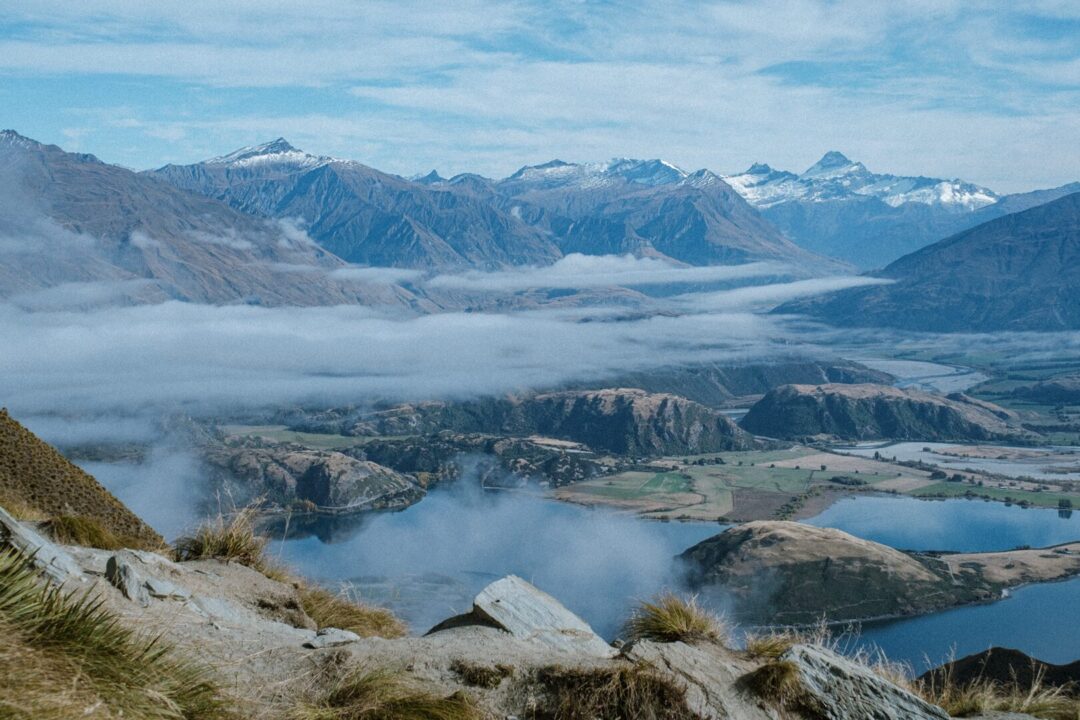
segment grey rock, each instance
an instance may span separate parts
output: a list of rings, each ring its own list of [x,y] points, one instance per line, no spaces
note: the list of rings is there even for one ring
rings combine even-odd
[[[709,720],[731,718],[741,720],[764,720],[774,717],[770,709],[762,706],[752,697],[738,689],[738,677],[751,669],[751,663],[716,644],[694,646],[682,643],[659,643],[648,641],[638,641],[624,649],[624,656],[631,661],[642,663],[674,678],[686,691],[685,699],[688,707],[696,716]]]
[[[148,577],[145,581],[144,585],[150,596],[162,599],[185,600],[189,599],[193,594],[185,588],[179,586],[166,579],[153,577]]]
[[[146,577],[137,566],[137,560],[127,551],[121,551],[107,559],[105,574],[106,579],[127,598],[143,607],[147,607],[150,602],[150,595],[146,586]]]
[[[315,637],[305,642],[304,647],[312,649],[318,649],[343,645],[358,641],[360,638],[357,634],[350,631],[334,628],[322,628],[316,633]]]
[[[941,708],[928,703],[896,685],[878,676],[867,668],[819,646],[795,645],[781,656],[781,660],[793,662],[798,668],[803,689],[820,711],[823,720],[949,720],[949,715]]]
[[[87,579],[80,566],[73,557],[59,546],[46,539],[42,535],[18,521],[0,507],[0,544],[9,545],[25,555],[32,557],[34,564],[52,580],[61,584],[72,580],[82,582]]]
[[[618,652],[595,633],[589,625],[567,609],[557,600],[517,576],[511,575],[489,584],[475,597],[472,610],[465,615],[451,618],[437,626],[431,632],[469,624],[485,624],[497,627],[520,639],[538,643],[561,652],[597,657],[612,657]]]

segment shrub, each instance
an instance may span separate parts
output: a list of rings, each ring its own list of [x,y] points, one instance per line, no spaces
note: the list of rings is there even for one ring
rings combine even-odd
[[[293,712],[294,720],[478,720],[480,715],[473,703],[461,692],[443,698],[415,688],[401,674],[382,669],[369,669],[360,666],[348,673],[313,702],[301,704]]]
[[[691,643],[707,641],[722,642],[728,637],[725,624],[719,617],[701,608],[693,597],[686,599],[672,593],[665,593],[652,602],[642,602],[625,625],[625,632],[629,640],[651,640],[661,642],[682,642]]]
[[[214,720],[228,717],[218,691],[201,668],[177,657],[174,651],[156,640],[142,638],[119,624],[119,620],[88,594],[77,597],[40,581],[29,559],[11,550],[0,552],[0,629],[4,634],[4,642],[0,644],[0,717],[38,720],[80,717],[122,717],[140,720]]]
[[[318,586],[309,586],[301,583],[298,589],[302,608],[315,621],[319,628],[333,627],[351,631],[362,637],[398,638],[408,634],[405,625],[389,610],[382,608],[365,605],[350,597],[347,591],[336,593]]]
[[[537,716],[560,720],[697,720],[697,716],[686,705],[685,688],[647,666],[635,664],[615,667],[575,668],[551,666],[540,669],[537,673],[537,679],[547,692],[549,705]]]

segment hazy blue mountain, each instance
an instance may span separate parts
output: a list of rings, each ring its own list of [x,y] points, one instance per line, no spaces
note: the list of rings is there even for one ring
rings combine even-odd
[[[107,301],[146,302],[171,298],[210,303],[319,304],[362,302],[404,304],[413,299],[410,293],[392,285],[366,286],[332,280],[328,273],[345,265],[338,257],[316,246],[289,224],[251,217],[215,200],[185,192],[157,178],[101,162],[92,155],[66,152],[54,145],[45,145],[8,130],[0,133],[0,259],[0,295],[31,305],[92,305]]]
[[[1074,193],[1048,203],[986,222],[901,258],[876,274],[893,282],[887,285],[862,287],[786,304],[775,312],[808,314],[840,326],[887,326],[913,330],[946,331],[1054,330],[1080,328],[1080,193]]]

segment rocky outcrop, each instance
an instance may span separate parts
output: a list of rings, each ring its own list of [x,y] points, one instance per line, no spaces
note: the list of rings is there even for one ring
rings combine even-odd
[[[303,424],[297,427],[323,430],[332,429],[348,435],[367,436],[404,435],[427,435],[446,430],[462,433],[486,433],[519,437],[537,435],[583,443],[595,451],[644,456],[711,452],[752,448],[755,442],[722,413],[682,397],[630,388],[611,388],[599,390],[567,391],[517,397],[489,398],[473,402],[457,403],[435,402],[399,406]]]
[[[269,447],[232,448],[225,446],[214,448],[207,453],[207,460],[240,482],[246,491],[280,505],[295,505],[324,513],[340,513],[408,506],[421,498],[426,490],[414,477],[400,473],[370,461],[360,460],[340,452],[311,450],[285,445]]]
[[[475,598],[471,612],[450,618],[433,628],[430,633],[467,625],[486,625],[498,628],[517,638],[541,644],[559,652],[607,658],[615,656],[616,651],[593,631],[591,627],[551,596],[518,577],[510,575],[486,586]]]
[[[1004,588],[1025,583],[1061,579],[1080,573],[1080,543],[1051,548],[988,553],[940,554],[903,552],[832,529],[779,521],[756,521],[733,527],[688,549],[678,557],[684,564],[690,586],[731,605],[738,620],[756,624],[811,624],[820,620],[843,621],[915,615],[962,604],[998,600]]]
[[[821,720],[949,720],[949,715],[939,707],[933,705],[879,676],[863,665],[854,662],[822,647],[796,644],[781,656],[780,661],[792,663],[797,670],[802,702],[816,709]]]
[[[914,390],[874,384],[785,385],[772,390],[753,406],[740,423],[744,429],[759,435],[781,439],[814,438],[852,440],[890,439],[899,440],[949,441],[988,440],[1028,441],[1039,437],[1022,428],[1011,413],[1003,408],[959,394],[943,397]]]

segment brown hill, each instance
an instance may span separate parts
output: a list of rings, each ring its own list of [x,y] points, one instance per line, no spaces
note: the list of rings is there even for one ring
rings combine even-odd
[[[51,446],[43,441],[11,417],[5,409],[0,409],[0,505],[11,511],[27,511],[47,517],[72,516],[91,519],[129,546],[142,547],[156,547],[163,544],[163,539],[90,475],[70,462]]]

